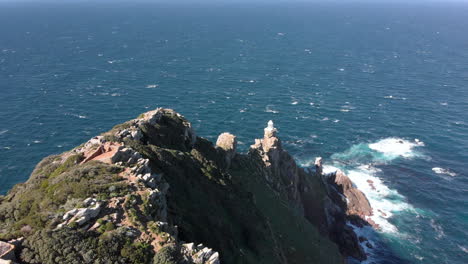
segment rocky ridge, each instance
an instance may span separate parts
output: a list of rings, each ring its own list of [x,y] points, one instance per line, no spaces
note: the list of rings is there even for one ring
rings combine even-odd
[[[358,238],[346,223],[350,221],[361,225],[368,224],[365,218],[373,213],[364,195],[352,186],[351,181],[342,173],[323,175],[320,161],[314,170],[305,170],[297,166],[294,160],[283,148],[271,120],[265,129],[263,139],[257,139],[247,155],[236,153],[237,143],[235,135],[227,133],[220,134],[215,146],[203,138],[197,137],[188,121],[174,110],[158,108],[120,125],[68,152],[46,158],[38,165],[27,182],[16,186],[0,200],[0,258],[21,263],[259,263],[342,263],[344,257],[350,256],[362,260],[366,258]]]

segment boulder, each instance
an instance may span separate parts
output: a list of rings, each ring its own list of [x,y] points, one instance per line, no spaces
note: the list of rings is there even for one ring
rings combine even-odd
[[[373,211],[367,198],[360,190],[355,187],[350,179],[339,169],[335,174],[335,175],[329,178],[329,182],[335,186],[339,193],[346,197],[347,201],[347,215],[356,215],[364,219],[368,216],[372,216]]]
[[[92,207],[86,208],[76,208],[69,211],[63,216],[63,220],[68,221],[68,223],[75,222],[79,225],[83,225],[89,221],[90,220],[96,217],[100,213],[101,209],[101,203],[94,203],[96,204]],[[64,225],[60,225],[60,227],[62,226]]]
[[[112,163],[123,162],[129,164],[134,164],[142,158],[141,154],[131,149],[132,148],[127,148],[120,146],[113,156],[111,157],[111,161]]]
[[[217,140],[216,145],[218,149],[221,149],[225,156],[226,168],[229,168],[232,160],[235,156],[236,154],[237,144],[237,140],[235,135],[226,132],[219,135]]]

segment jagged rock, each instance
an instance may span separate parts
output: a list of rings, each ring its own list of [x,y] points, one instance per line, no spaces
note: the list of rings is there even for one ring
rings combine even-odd
[[[314,165],[315,165],[316,173],[318,173],[320,175],[322,174],[323,170],[322,158],[321,157],[317,157],[315,160]]]
[[[131,136],[134,140],[138,140],[138,141],[142,139],[143,135],[141,131],[138,129],[136,130],[135,130],[131,132]]]
[[[348,216],[356,215],[363,219],[373,214],[373,211],[368,200],[364,194],[358,189],[354,186],[352,182],[341,170],[337,170],[336,172],[328,176],[327,179],[328,183],[331,184],[338,193],[346,199],[346,211]]]
[[[79,210],[80,209],[74,208],[76,209],[73,209],[65,213],[63,217],[63,220],[67,221],[68,220],[74,216],[75,215],[76,215]]]
[[[322,158],[317,157],[314,164],[315,170],[304,170],[298,167],[294,160],[282,147],[281,141],[277,136],[277,130],[274,126],[274,123],[270,120],[267,126],[264,130],[264,135],[263,139],[256,139],[255,144],[250,147],[249,154],[254,156],[260,157],[264,164],[266,170],[265,175],[267,180],[276,191],[288,197],[289,202],[310,221],[321,227],[322,230],[327,230],[328,236],[339,245],[342,253],[360,260],[367,259],[355,233],[345,222],[349,220],[346,216],[351,213],[364,216],[371,212],[370,207],[364,195],[358,190],[353,187],[351,182],[344,174],[339,173],[326,180],[322,177],[323,169]],[[308,184],[305,176],[316,181],[316,188],[321,185],[326,191],[325,196],[321,202],[316,201],[312,193],[317,190],[307,188]],[[347,204],[347,200],[351,201],[350,207]],[[321,213],[318,208],[323,208]],[[338,191],[341,187],[344,191]]]
[[[139,127],[143,127],[149,142],[158,146],[169,148],[173,148],[184,151],[192,148],[196,141],[197,137],[195,132],[192,127],[191,123],[186,120],[183,116],[171,109],[158,108],[158,109],[143,114],[143,116],[136,121]]]
[[[218,251],[217,253],[216,251],[207,261],[206,263],[209,264],[220,264],[219,255]]]
[[[370,224],[365,219],[372,214],[372,209],[367,199],[363,193],[354,186],[352,182],[340,169],[335,172],[323,175],[319,175],[323,180],[326,186],[330,201],[326,205],[327,218],[329,221],[329,228],[331,236],[340,246],[341,251],[346,255],[351,256],[359,260],[363,260],[367,258],[365,253],[360,244],[362,237],[358,238],[351,227],[347,225],[347,220],[357,226],[361,226]],[[315,162],[321,165],[321,159],[320,162]]]
[[[207,247],[204,247],[202,243],[196,246],[195,245],[194,243],[185,243],[187,244],[182,244],[182,248],[181,252],[184,256],[184,259],[190,263],[199,264],[220,264],[219,253]]]
[[[14,254],[15,245],[1,241],[0,242],[0,259],[7,260],[14,260],[15,255]]]
[[[131,171],[135,174],[137,175],[144,175],[150,173],[151,175],[151,169],[149,166],[149,159],[145,159],[142,158],[138,159],[137,164],[133,167]],[[140,177],[142,176],[138,176]]]
[[[154,189],[158,187],[158,183],[160,183],[162,179],[162,174],[158,174],[149,172],[150,173],[141,174],[137,174],[137,177],[148,187],[152,189]],[[150,168],[148,167],[140,167],[135,169],[137,172],[141,172],[150,171]]]
[[[104,140],[103,136],[97,136],[92,138],[85,143],[81,149],[81,150],[85,149],[89,149],[93,147],[94,146],[100,145],[104,143],[105,142],[105,138]]]
[[[81,208],[73,209],[69,211],[63,216],[63,220],[70,222],[75,222],[79,225],[83,225],[98,215],[101,209],[101,204],[99,203],[94,203],[96,204],[92,207],[86,208]]]
[[[206,262],[214,253],[213,249],[207,248],[206,247],[201,250],[193,255],[193,262],[196,264],[202,264]]]
[[[91,198],[88,198],[83,201],[83,205],[87,207],[95,205],[97,201],[96,199],[89,197]]]
[[[124,162],[128,164],[133,164],[137,162],[138,160],[142,158],[141,154],[135,151],[130,148],[123,147],[121,146],[115,154],[115,155],[111,157],[111,162],[114,163],[120,162]]]
[[[193,250],[194,252],[195,247],[194,243],[185,243],[187,244],[183,244],[182,247],[190,254],[192,254]]]
[[[143,135],[141,131],[138,127],[133,126],[129,128],[127,128],[117,132],[117,136],[121,138],[128,138],[139,141],[143,138]]]
[[[282,147],[281,141],[277,136],[277,130],[274,126],[273,121],[270,120],[267,126],[264,130],[264,139],[255,139],[255,144],[250,147],[249,154],[255,157],[260,157],[264,163],[266,171],[265,176],[275,190],[287,196],[293,206],[297,206],[300,213],[303,213],[303,207],[300,196],[301,176],[303,169],[299,168],[293,158]]]
[[[146,121],[147,122],[151,125],[156,125],[162,116],[162,114],[163,108],[156,108],[158,109],[154,110],[144,113],[142,118],[140,120]]]
[[[225,156],[226,168],[229,168],[232,160],[235,157],[236,153],[237,145],[237,141],[236,136],[226,132],[218,136],[217,143],[216,141],[216,146],[224,151]]]

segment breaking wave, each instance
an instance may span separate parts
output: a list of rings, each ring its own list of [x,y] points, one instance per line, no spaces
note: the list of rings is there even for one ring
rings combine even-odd
[[[379,165],[389,164],[396,159],[410,159],[424,157],[418,148],[425,146],[423,142],[417,139],[411,140],[393,137],[389,137],[370,143],[361,143],[353,145],[348,149],[343,152],[331,155],[331,160],[323,168],[325,173],[332,173],[339,169],[345,172],[355,186],[365,194],[373,210],[373,215],[369,218],[378,225],[378,229],[375,230],[369,227],[358,227],[348,223],[358,235],[362,235],[370,240],[362,242],[362,246],[369,258],[365,263],[372,263],[373,259],[378,258],[378,250],[374,246],[380,244],[379,238],[375,234],[377,232],[391,237],[406,238],[408,235],[399,231],[397,226],[391,220],[392,216],[407,213],[417,215],[421,212],[406,201],[408,200],[396,190],[386,185],[384,172],[379,167]],[[310,166],[314,163],[306,162],[303,166]],[[370,243],[372,247],[365,246],[366,243]]]
[[[343,163],[358,164],[384,164],[399,158],[410,158],[421,157],[423,156],[416,148],[424,146],[423,142],[417,139],[411,141],[399,138],[391,137],[390,138],[386,138],[373,143],[362,143],[354,145],[347,150],[341,153],[336,153],[331,156],[331,159],[337,161],[342,161]]]

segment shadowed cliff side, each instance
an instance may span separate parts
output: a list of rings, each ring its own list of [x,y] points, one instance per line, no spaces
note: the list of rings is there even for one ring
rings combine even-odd
[[[249,159],[255,161],[268,185],[288,207],[292,208],[297,214],[302,216],[310,223],[318,229],[321,234],[328,237],[338,245],[342,254],[360,260],[365,260],[367,257],[359,241],[366,238],[359,238],[347,223],[351,222],[357,225],[367,225],[366,216],[372,215],[372,209],[364,194],[353,186],[351,180],[342,172],[331,175],[323,175],[321,158],[317,159],[315,170],[300,168],[286,150],[282,146],[281,141],[277,136],[277,131],[272,121],[269,121],[262,139],[256,139],[249,151]]]
[[[188,121],[173,110],[162,108],[142,114],[137,118],[124,123],[68,152],[48,157],[39,163],[26,183],[18,184],[5,196],[0,198],[0,240],[4,241],[5,254],[1,257],[19,263],[207,263],[343,263],[344,259],[335,243],[330,240],[324,205],[327,190],[320,178],[314,178],[296,166],[293,159],[276,144],[266,144],[263,153],[245,155],[237,154],[235,136],[225,133],[219,138],[216,147],[210,142],[196,135]],[[272,153],[270,165],[265,165],[264,153]]]

